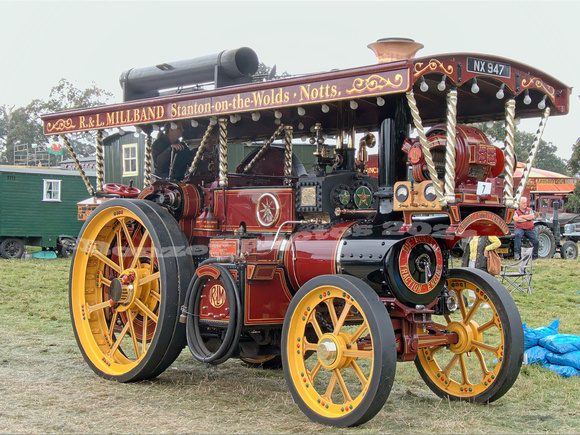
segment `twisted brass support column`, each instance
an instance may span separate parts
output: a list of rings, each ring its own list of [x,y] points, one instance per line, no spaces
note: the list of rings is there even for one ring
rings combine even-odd
[[[200,160],[203,154],[203,152],[206,146],[210,135],[214,125],[210,123],[207,127],[196,154],[192,163],[186,175],[186,178],[191,175],[195,173]]]
[[[515,171],[516,162],[515,161],[515,99],[509,99],[505,105],[505,149],[504,178],[504,202],[507,207],[515,208],[515,206],[513,198],[514,186],[513,176]]]
[[[293,126],[286,126],[284,132],[285,130],[285,135],[284,139],[285,145],[284,168],[284,184],[288,185],[292,185],[292,162],[293,146],[292,142],[293,134]]]
[[[145,168],[144,175],[144,188],[151,186],[152,162],[152,158],[151,154],[152,146],[152,140],[151,133],[147,133],[145,144],[144,167]]]
[[[73,149],[66,135],[62,134],[59,136],[62,138],[65,145],[71,155],[72,158],[75,163],[76,167],[80,174],[86,187],[88,192],[91,196],[95,196],[96,192],[82,167],[81,166],[76,154]]]
[[[446,203],[443,192],[443,187],[440,179],[438,179],[436,169],[430,152],[417,105],[415,100],[413,91],[411,89],[406,95],[413,119],[413,121],[418,133],[422,151],[426,162],[430,177],[433,183],[438,201],[441,206],[445,206]]]
[[[252,167],[263,155],[270,147],[272,143],[281,133],[285,127],[285,125],[281,124],[274,133],[258,152],[251,162],[247,164],[242,173],[247,173]]]
[[[98,129],[96,136],[96,143],[97,141],[96,150],[96,167],[97,171],[96,178],[96,188],[97,192],[103,191],[104,174],[103,155],[103,131]]]
[[[227,149],[227,118],[218,118],[219,136],[219,187],[226,187],[228,183],[228,172]]]
[[[452,88],[447,95],[447,118],[446,141],[445,168],[445,200],[449,203],[455,203],[455,183],[456,151],[456,138],[457,90]]]
[[[535,138],[528,156],[527,162],[515,196],[514,205],[515,207],[519,207],[519,203],[521,199],[525,186],[527,183],[532,167],[534,161],[536,157],[544,130],[547,120],[550,114],[550,108],[546,107],[536,133]]]

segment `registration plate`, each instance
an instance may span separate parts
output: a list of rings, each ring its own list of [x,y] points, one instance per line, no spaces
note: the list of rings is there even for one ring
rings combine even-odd
[[[509,248],[497,248],[496,252],[498,253],[507,254],[509,252]]]
[[[479,74],[483,74],[507,78],[511,77],[511,65],[492,61],[468,57],[467,60],[467,71]]]

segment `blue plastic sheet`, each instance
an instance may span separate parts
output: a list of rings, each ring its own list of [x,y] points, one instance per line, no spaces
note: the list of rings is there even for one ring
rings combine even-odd
[[[525,350],[526,359],[528,364],[534,364],[536,363],[543,364],[548,362],[546,355],[550,352],[546,349],[538,345]]]
[[[540,339],[539,341],[539,345],[553,352],[563,354],[580,350],[580,336],[576,335],[568,334],[553,334]]]
[[[562,354],[551,352],[547,352],[546,358],[549,363],[555,364],[563,366],[570,366],[580,370],[580,349],[579,351],[575,351]]]
[[[578,376],[580,375],[580,371],[573,367],[559,365],[547,363],[543,365],[545,367],[552,371],[553,371],[563,377],[567,377]]]
[[[550,335],[557,334],[559,326],[559,319],[555,319],[549,326],[545,327],[541,327],[533,329],[527,327],[526,323],[523,324],[524,332],[524,348],[528,349],[539,344],[539,340],[545,337]]]

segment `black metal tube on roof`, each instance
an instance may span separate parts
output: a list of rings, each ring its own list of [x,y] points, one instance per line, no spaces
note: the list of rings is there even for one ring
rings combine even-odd
[[[242,47],[237,49],[225,50],[219,53],[196,58],[160,64],[153,66],[130,69],[122,73],[119,80],[124,92],[124,101],[128,101],[159,96],[162,89],[181,88],[214,81],[215,87],[219,87],[242,83],[247,83],[251,81],[251,76],[257,71],[259,64],[257,55],[251,48]]]

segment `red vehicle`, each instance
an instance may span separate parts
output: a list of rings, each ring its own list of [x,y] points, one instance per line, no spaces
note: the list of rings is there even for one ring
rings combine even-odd
[[[314,421],[335,426],[354,426],[369,420],[381,409],[392,387],[397,362],[413,361],[426,384],[440,397],[484,403],[496,400],[508,392],[518,376],[523,357],[523,329],[518,310],[509,294],[495,278],[476,269],[450,268],[450,250],[459,239],[472,235],[505,235],[522,192],[513,191],[515,117],[539,117],[540,134],[549,115],[567,114],[571,88],[539,70],[511,60],[488,55],[460,53],[414,58],[421,45],[409,40],[384,40],[370,45],[381,61],[376,65],[282,79],[251,81],[259,63],[253,50],[242,48],[195,60],[132,70],[122,76],[126,102],[43,116],[45,135],[61,134],[67,147],[69,133],[97,130],[97,162],[102,161],[101,130],[134,126],[146,136],[146,187],[141,193],[129,186],[105,185],[101,170],[90,199],[79,206],[86,219],[72,262],[70,277],[70,311],[77,342],[88,365],[101,377],[125,383],[159,376],[179,355],[185,342],[196,361],[215,365],[236,357],[253,364],[282,365],[289,389],[301,410]],[[151,176],[152,134],[161,127],[184,128],[179,149],[190,146],[194,155],[185,176],[164,178]],[[483,133],[467,123],[502,119],[506,119],[506,150],[494,146]],[[228,143],[256,142],[263,146],[234,168],[228,166]],[[307,171],[292,154],[303,136],[316,146],[314,167]],[[378,148],[378,178],[367,173],[368,148]],[[196,86],[212,79],[217,87],[204,90]],[[167,88],[178,88],[179,93],[163,93]],[[212,135],[218,138],[215,149],[210,145]]]

